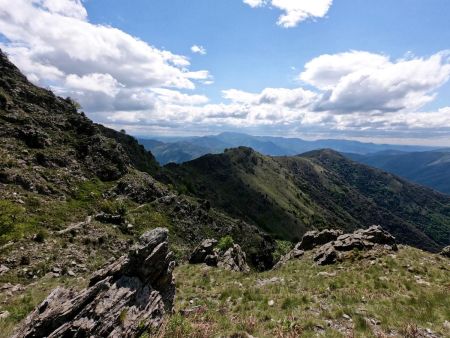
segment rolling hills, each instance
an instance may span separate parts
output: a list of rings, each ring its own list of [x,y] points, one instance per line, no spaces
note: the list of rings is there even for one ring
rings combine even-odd
[[[351,161],[333,150],[321,150],[290,157],[271,157],[260,154],[249,148],[242,147],[228,150],[224,154],[208,155],[180,165],[170,164],[165,167],[167,180],[178,186],[179,190],[211,201],[212,205],[238,217],[253,223],[272,234],[284,239],[295,240],[307,230],[313,228],[322,229],[330,226],[350,230],[373,224],[380,224],[397,237],[401,242],[434,251],[450,242],[450,197],[444,195],[427,188],[410,183],[394,175]]]

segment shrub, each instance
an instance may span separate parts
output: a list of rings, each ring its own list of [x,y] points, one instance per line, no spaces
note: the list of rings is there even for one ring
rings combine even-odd
[[[35,241],[39,243],[44,243],[46,238],[47,238],[47,232],[43,229],[41,229],[36,235],[34,238]]]
[[[217,243],[217,248],[221,251],[225,251],[232,247],[234,245],[234,241],[232,237],[228,235],[224,237],[223,237],[220,239],[218,245]]]
[[[280,258],[288,253],[292,250],[292,243],[288,241],[278,240],[276,240],[276,249],[272,254],[272,255],[274,262],[280,261],[279,260]]]
[[[127,208],[123,201],[117,200],[113,201],[109,200],[104,200],[101,205],[101,211],[108,214],[125,216],[127,213]]]

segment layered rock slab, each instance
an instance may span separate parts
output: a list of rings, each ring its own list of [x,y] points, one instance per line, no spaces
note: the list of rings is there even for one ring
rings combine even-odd
[[[160,327],[165,313],[172,311],[175,292],[175,285],[171,274],[175,265],[172,254],[168,251],[168,229],[158,228],[144,234],[128,253],[95,274],[91,279],[88,287],[80,291],[57,288],[29,315],[16,332],[14,337],[136,337],[147,331],[156,330]]]

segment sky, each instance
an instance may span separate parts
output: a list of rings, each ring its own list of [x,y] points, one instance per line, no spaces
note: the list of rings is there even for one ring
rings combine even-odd
[[[227,131],[238,131],[258,135],[297,137],[308,139],[329,138],[352,139],[382,143],[437,145],[450,146],[450,2],[446,0],[137,0],[0,0],[0,47],[33,83],[53,89],[59,96],[75,98],[92,120],[116,129],[124,129],[130,134],[141,136],[185,136],[212,134]]]

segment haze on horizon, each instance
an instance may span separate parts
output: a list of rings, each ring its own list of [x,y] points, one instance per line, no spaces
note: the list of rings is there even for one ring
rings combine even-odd
[[[33,83],[50,88],[59,95],[72,97],[80,103],[87,115],[96,122],[140,136],[182,136],[217,134],[224,131],[236,131],[256,135],[295,137],[306,139],[345,139],[379,143],[450,146],[450,25],[448,18],[450,3],[446,0],[380,0],[375,3],[362,0],[215,0],[213,7],[210,0],[157,0],[153,1],[137,0],[132,3],[120,0],[0,0],[0,46]]]

